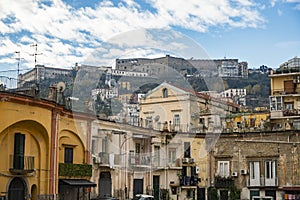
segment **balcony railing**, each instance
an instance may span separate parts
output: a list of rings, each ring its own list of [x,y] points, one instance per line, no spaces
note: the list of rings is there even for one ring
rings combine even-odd
[[[278,186],[278,179],[276,178],[269,179],[262,177],[258,179],[249,179],[249,185],[247,186],[252,187],[274,187]]]
[[[230,177],[215,177],[215,187],[218,188],[228,188],[232,186],[234,186],[234,180]]]
[[[134,166],[139,166],[143,165],[144,166],[150,166],[151,164],[151,156],[148,154],[144,155],[146,154],[137,154],[139,153],[134,154],[130,153],[132,154],[129,154],[129,160],[131,165]]]
[[[198,182],[198,177],[196,176],[182,176],[180,179],[180,186],[197,186]]]
[[[10,155],[10,172],[14,174],[24,174],[31,173],[35,171],[34,164],[34,156],[15,155],[14,155]]]

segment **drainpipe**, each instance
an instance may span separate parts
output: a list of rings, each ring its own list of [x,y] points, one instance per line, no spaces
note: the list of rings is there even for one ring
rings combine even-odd
[[[49,187],[50,185],[49,192],[49,193],[53,195],[54,199],[55,200],[56,198],[57,190],[56,186],[57,174],[57,150],[58,124],[58,114],[56,110],[52,110],[51,127],[51,139],[50,158],[50,182]]]

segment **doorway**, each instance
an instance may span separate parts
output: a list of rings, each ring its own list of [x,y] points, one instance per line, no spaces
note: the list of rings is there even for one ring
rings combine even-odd
[[[21,178],[17,177],[13,179],[9,185],[8,194],[8,200],[16,200],[16,199],[20,200],[25,199],[27,192],[27,187],[24,180]]]

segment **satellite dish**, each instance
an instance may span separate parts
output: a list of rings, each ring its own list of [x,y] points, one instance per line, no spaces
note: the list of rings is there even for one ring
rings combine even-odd
[[[66,86],[64,82],[59,82],[56,86],[58,92],[63,92],[65,90]]]
[[[109,87],[116,87],[117,84],[115,79],[110,79],[108,82]]]
[[[159,121],[160,117],[158,114],[154,119],[156,122]]]

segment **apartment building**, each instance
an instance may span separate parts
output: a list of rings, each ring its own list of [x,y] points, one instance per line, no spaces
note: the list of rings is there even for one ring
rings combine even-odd
[[[204,133],[208,132],[212,132],[214,128],[221,127],[227,114],[238,112],[239,106],[236,104],[222,100],[222,99],[210,96],[204,93],[196,92],[191,89],[180,87],[164,82],[146,94],[140,101],[140,108],[141,126],[143,127],[152,128],[156,130],[162,130],[166,125],[170,131],[187,132],[200,132]]]
[[[238,195],[235,199],[248,199],[252,200],[263,199],[282,200],[291,199],[295,200],[300,198],[300,194],[299,164],[299,148],[298,133],[294,131],[265,131],[258,133],[252,133],[242,134],[242,132],[234,134],[222,134],[211,153],[210,165],[212,169],[212,181],[211,186],[217,189],[218,194],[221,199],[228,199],[234,185]]]
[[[300,58],[296,57],[295,57],[291,59],[290,59],[286,62],[282,63],[279,68],[281,70],[288,69],[286,70],[291,69],[296,69],[296,70],[300,68]]]
[[[147,128],[139,127],[108,121],[99,120],[92,123],[92,151],[94,166],[92,181],[98,183],[96,188],[92,188],[92,193],[101,196],[108,195],[117,197],[121,199],[133,198],[137,194],[148,194],[152,195],[157,199],[188,199],[205,198],[206,178],[207,165],[205,152],[199,150],[204,148],[205,143],[203,135],[198,137],[188,134],[178,134],[167,130],[163,131],[159,131]]]
[[[270,102],[271,121],[274,125],[274,129],[282,130],[295,129],[299,129],[300,123],[300,117],[299,113],[300,105],[299,99],[300,95],[300,72],[283,73],[279,72],[279,73],[274,72],[273,74],[269,75],[271,83],[271,94],[269,98]]]
[[[237,104],[242,106],[246,106],[246,99],[247,93],[246,89],[238,88],[232,88],[227,90],[226,90],[221,93],[221,97],[226,98],[230,98]]]

